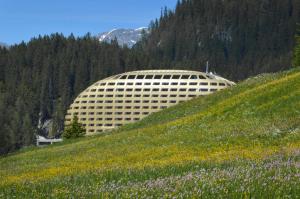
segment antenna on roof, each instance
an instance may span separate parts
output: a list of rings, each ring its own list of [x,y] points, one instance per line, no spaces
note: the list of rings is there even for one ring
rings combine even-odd
[[[207,61],[206,64],[206,73],[209,73],[209,61]]]

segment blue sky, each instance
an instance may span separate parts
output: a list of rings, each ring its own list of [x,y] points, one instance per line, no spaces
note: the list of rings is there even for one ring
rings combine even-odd
[[[144,26],[148,26],[150,21],[160,16],[161,8],[165,6],[171,9],[175,8],[177,0],[0,0],[0,41],[9,44],[19,43],[23,40],[28,41],[35,36],[49,34],[56,32],[62,33],[65,35],[72,33],[77,36],[81,36],[88,32],[95,34],[102,32],[108,31],[114,28],[136,28]]]

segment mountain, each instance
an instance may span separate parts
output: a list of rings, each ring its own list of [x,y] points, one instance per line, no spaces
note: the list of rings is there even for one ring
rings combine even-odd
[[[8,45],[6,43],[0,42],[0,47],[8,47]]]
[[[140,27],[142,28],[132,29],[114,29],[108,32],[105,32],[98,35],[97,38],[98,38],[100,42],[112,42],[110,41],[116,38],[118,42],[119,45],[122,46],[126,45],[131,48],[132,46],[142,39],[143,31],[146,33],[148,33],[148,29],[145,27]]]
[[[293,198],[299,197],[300,131],[300,91],[300,67],[295,69],[275,74],[266,74],[251,78],[232,87],[208,96],[196,98],[148,116],[139,122],[125,126],[111,133],[69,141],[52,146],[37,149],[30,148],[0,159],[0,193],[3,198],[19,197],[28,198],[87,198],[175,198],[210,198],[216,196],[220,198]]]

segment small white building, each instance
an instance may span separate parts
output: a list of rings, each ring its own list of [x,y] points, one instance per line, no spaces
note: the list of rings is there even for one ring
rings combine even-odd
[[[39,135],[37,135],[36,144],[37,146],[41,146],[48,145],[59,142],[61,142],[64,140],[60,138],[61,139],[49,139]]]

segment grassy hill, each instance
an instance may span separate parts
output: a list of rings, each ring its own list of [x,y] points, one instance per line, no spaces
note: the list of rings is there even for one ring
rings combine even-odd
[[[0,197],[45,198],[45,197],[64,198],[71,195],[76,198],[81,197],[122,197],[126,198],[151,196],[170,198],[175,195],[181,197],[218,197],[222,198],[265,197],[269,198],[290,196],[297,198],[300,194],[300,68],[280,73],[262,75],[247,80],[229,89],[208,96],[195,99],[154,114],[137,123],[125,126],[120,129],[105,135],[101,135],[75,140],[44,148],[30,148],[9,156],[0,158]]]

